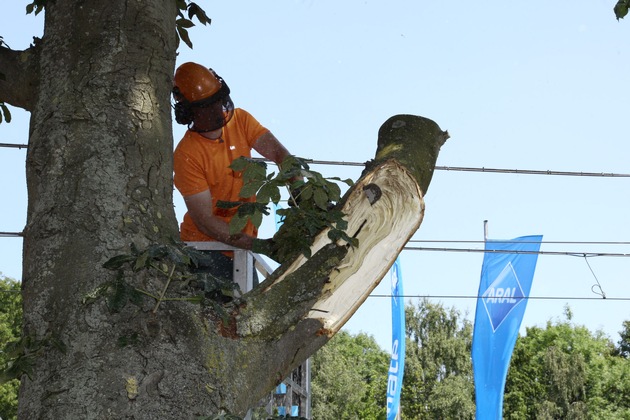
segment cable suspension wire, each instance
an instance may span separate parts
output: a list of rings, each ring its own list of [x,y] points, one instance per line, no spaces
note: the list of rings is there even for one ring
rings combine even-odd
[[[522,299],[535,300],[588,300],[586,301],[595,300],[600,301],[605,300],[600,297],[588,297],[566,296],[565,297],[559,296],[531,296],[527,297],[522,297]],[[483,298],[483,296],[471,295],[401,295],[395,297],[410,298],[430,298],[453,299],[476,299]],[[605,301],[630,301],[630,297],[607,297]],[[367,297],[378,298],[390,298],[394,295],[388,294],[372,294]]]
[[[539,175],[571,176],[592,177],[613,177],[630,178],[630,174],[620,173],[593,172],[575,171],[540,170],[520,169],[513,169],[465,167],[453,166],[441,166],[437,165],[434,170],[449,171],[476,172],[491,173],[505,173],[516,174]],[[339,161],[321,160],[314,160],[306,159],[307,163],[311,164],[341,166],[349,166],[364,167],[366,162]],[[253,158],[253,160],[275,164],[271,160],[263,158]]]
[[[23,237],[23,233],[21,232],[0,232],[0,237]]]
[[[436,165],[434,170],[445,171],[478,172],[487,173],[508,173],[515,174],[538,175],[572,176],[591,177],[613,177],[630,178],[630,174],[620,173],[593,172],[575,171],[540,170],[522,169],[515,169],[475,167],[443,166]],[[318,160],[308,160],[308,163],[312,164],[361,167],[365,166],[365,162],[338,161]],[[28,145],[22,144],[0,143],[0,147],[19,148],[17,149],[28,148]],[[269,159],[255,158],[253,159],[272,163]]]
[[[451,248],[423,247],[405,246],[403,250],[426,251],[449,252],[487,253],[518,254],[556,255],[583,257],[594,257],[598,256],[615,257],[630,257],[630,254],[624,253],[584,252],[562,251],[530,251],[508,250],[477,249],[465,248]]]
[[[0,143],[0,147],[9,148],[16,148],[20,149],[24,148],[24,149],[28,148],[28,145],[24,144],[20,144],[4,143]]]
[[[509,173],[516,174],[539,175],[573,176],[592,177],[622,177],[626,178],[630,177],[630,174],[618,173],[591,172],[563,171],[547,170],[511,169],[489,168],[459,167],[437,166],[436,165],[435,170],[452,171],[477,172],[494,173]]]
[[[531,243],[554,244],[566,244],[589,245],[630,245],[630,242],[624,241],[543,241],[523,241],[501,240],[489,240],[491,241],[505,243]],[[407,242],[412,243],[484,243],[487,241],[481,240],[432,240],[416,239],[412,239]]]

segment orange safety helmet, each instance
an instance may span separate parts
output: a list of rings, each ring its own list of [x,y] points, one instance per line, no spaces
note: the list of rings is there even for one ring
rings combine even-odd
[[[174,86],[173,91],[176,101],[186,100],[192,103],[208,98],[215,94],[221,89],[223,82],[213,71],[201,65],[191,62],[181,64],[176,71],[174,78]]]
[[[234,105],[229,95],[230,90],[225,81],[212,70],[193,62],[188,62],[179,66],[175,74],[172,94],[175,100],[174,108],[176,121],[180,124],[188,125],[191,130],[200,132],[213,131],[225,125],[232,117],[234,113]],[[207,119],[203,122],[206,127],[202,129],[200,124],[194,124],[194,109],[211,107],[219,103],[218,113],[209,117],[212,121],[209,125]]]

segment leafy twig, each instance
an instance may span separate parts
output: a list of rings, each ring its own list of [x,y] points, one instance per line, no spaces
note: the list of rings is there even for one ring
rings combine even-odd
[[[173,274],[175,270],[176,266],[174,265],[173,265],[170,272],[165,286],[153,310],[154,315],[156,313],[164,297],[173,277]]]

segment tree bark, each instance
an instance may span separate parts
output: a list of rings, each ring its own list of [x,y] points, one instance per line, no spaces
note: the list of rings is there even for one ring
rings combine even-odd
[[[20,389],[19,416],[25,419],[99,419],[192,418],[224,412],[243,413],[337,332],[378,283],[422,219],[423,200],[439,150],[446,136],[434,122],[420,117],[395,116],[382,127],[376,159],[339,204],[348,215],[349,233],[360,240],[357,248],[341,242],[331,244],[324,231],[313,239],[313,257],[290,260],[258,287],[233,304],[220,309],[177,301],[162,302],[158,307],[151,300],[133,301],[133,291],[148,290],[154,295],[165,287],[165,279],[150,270],[108,270],[102,265],[111,258],[156,245],[169,245],[179,236],[172,204],[172,139],[169,95],[176,54],[175,3],[171,0],[129,0],[85,1],[58,0],[47,2],[44,37],[36,48],[25,52],[3,52],[0,70],[24,66],[29,88],[0,87],[0,100],[32,110],[27,161],[28,210],[24,244],[23,291],[24,313],[23,361],[27,361]],[[112,310],[111,290],[134,302]],[[179,280],[177,293],[186,294],[186,282]]]

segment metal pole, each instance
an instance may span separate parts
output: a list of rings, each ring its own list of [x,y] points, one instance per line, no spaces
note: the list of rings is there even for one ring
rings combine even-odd
[[[488,236],[488,220],[484,220],[484,242],[487,242]]]

